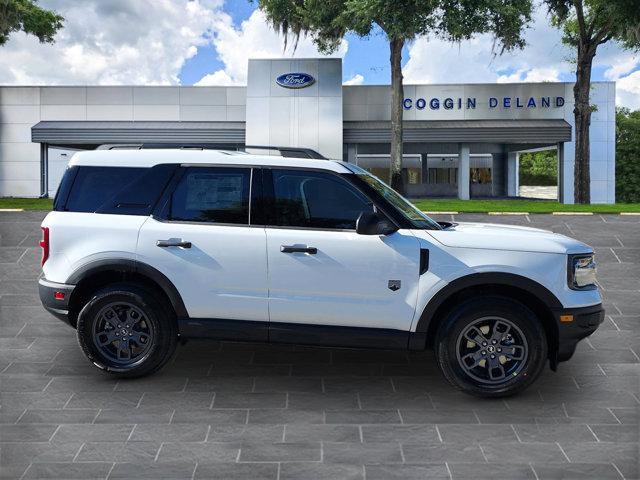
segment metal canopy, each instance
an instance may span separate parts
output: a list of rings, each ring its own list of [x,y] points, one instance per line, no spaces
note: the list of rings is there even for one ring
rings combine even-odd
[[[164,143],[181,144],[198,143],[221,144],[245,144],[245,122],[182,122],[160,121],[42,121],[32,127],[32,142],[59,145],[90,145],[128,143]],[[571,140],[571,126],[564,120],[458,120],[442,121],[404,121],[404,142],[452,143],[465,142],[484,143],[551,144]],[[391,138],[391,126],[389,121],[345,121],[343,125],[345,143],[389,143]]]
[[[571,126],[564,120],[464,120],[430,121],[403,121],[404,130],[403,135],[404,142],[454,143],[461,142],[486,143],[538,143],[549,144],[571,140]],[[345,143],[389,143],[391,139],[391,123],[387,121],[345,121],[343,137]]]
[[[110,143],[204,143],[245,144],[245,122],[181,122],[159,121],[42,121],[32,127],[32,142],[62,145],[92,145]]]

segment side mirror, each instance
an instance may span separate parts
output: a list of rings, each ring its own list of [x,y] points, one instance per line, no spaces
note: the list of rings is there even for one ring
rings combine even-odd
[[[397,231],[397,227],[388,220],[377,213],[367,212],[362,212],[356,221],[356,233],[363,235],[388,235]]]

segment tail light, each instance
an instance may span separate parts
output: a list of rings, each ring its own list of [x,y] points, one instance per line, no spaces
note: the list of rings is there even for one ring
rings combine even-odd
[[[49,227],[41,227],[42,231],[42,238],[39,244],[42,249],[42,254],[41,265],[43,266],[47,260],[49,256]]]

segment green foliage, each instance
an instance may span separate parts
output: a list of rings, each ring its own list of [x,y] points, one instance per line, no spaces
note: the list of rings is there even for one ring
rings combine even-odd
[[[39,210],[51,210],[53,206],[53,200],[46,198],[26,198],[4,197],[0,197],[0,210],[5,209]]]
[[[37,5],[37,0],[0,0],[0,46],[4,45],[8,41],[11,34],[17,31],[22,31],[28,34],[36,36],[41,43],[53,43],[55,34],[63,25],[64,18],[53,11],[47,10]]]
[[[640,6],[637,0],[544,0],[552,16],[552,23],[563,30],[563,41],[572,47],[585,49],[591,44],[596,46],[612,40],[619,42],[625,48],[636,50],[640,49]]]
[[[273,26],[286,36],[292,35],[296,41],[300,36],[308,33],[323,53],[335,50],[346,33],[352,32],[360,36],[368,36],[376,24],[383,30],[389,39],[412,40],[417,36],[431,34],[450,41],[462,41],[480,33],[493,33],[500,51],[524,47],[524,42],[521,36],[522,29],[531,20],[531,0],[321,0],[258,0],[259,6],[266,14]]]
[[[616,111],[616,202],[640,202],[640,110],[632,112],[627,109],[621,108]]]
[[[628,213],[640,213],[640,203],[598,204],[562,204],[556,201],[542,200],[520,200],[516,199],[500,200],[479,200],[439,199],[427,198],[413,200],[414,204],[420,209],[426,212],[448,212],[473,213],[502,212],[525,212],[533,214],[548,214],[554,212],[585,212],[615,214],[623,212]]]
[[[524,153],[520,155],[519,174],[519,181],[520,185],[548,186],[554,186],[558,184],[557,171],[557,152],[554,150],[545,150],[547,151]]]

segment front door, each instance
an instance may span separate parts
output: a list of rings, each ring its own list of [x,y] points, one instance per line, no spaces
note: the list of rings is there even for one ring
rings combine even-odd
[[[138,260],[157,268],[175,285],[183,300],[190,319],[201,319],[200,326],[205,329],[208,320],[215,320],[217,325],[228,325],[227,320],[238,321],[252,320],[266,322],[263,329],[265,340],[268,311],[266,240],[264,225],[255,227],[250,224],[250,187],[252,180],[252,168],[195,166],[181,169],[182,176],[168,197],[159,218],[149,218],[140,229],[138,245]]]
[[[362,211],[371,211],[376,208],[369,199],[342,176],[327,172],[274,168],[265,172],[265,196],[270,213],[266,230],[269,273],[269,307],[272,332],[275,322],[296,324],[375,328],[409,331],[416,304],[420,253],[418,240],[406,229],[386,236],[357,234],[355,230],[356,219]]]

